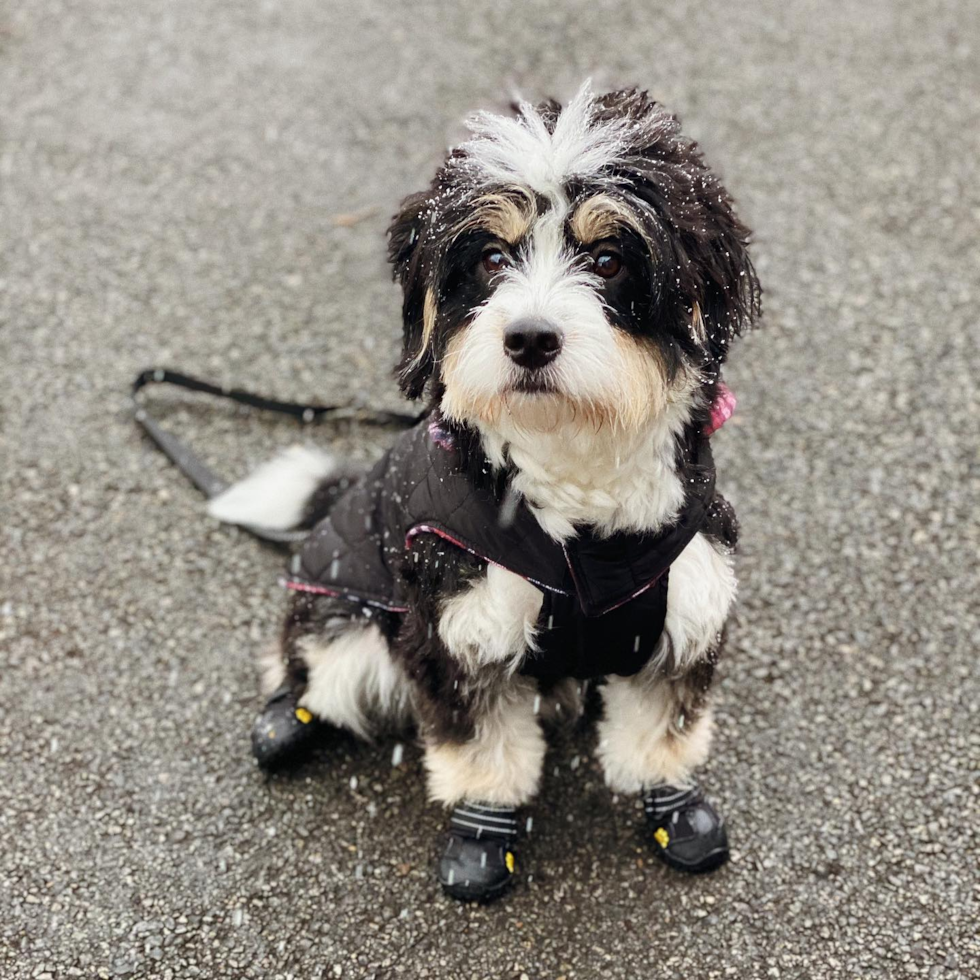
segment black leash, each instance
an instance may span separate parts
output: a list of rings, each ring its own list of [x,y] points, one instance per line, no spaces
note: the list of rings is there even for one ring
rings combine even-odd
[[[131,396],[135,420],[152,440],[189,480],[199,490],[210,500],[228,487],[228,483],[216,474],[179,438],[165,429],[145,408],[138,397],[141,390],[152,384],[166,384],[228,400],[262,410],[292,416],[304,425],[323,420],[351,420],[373,425],[394,425],[407,427],[415,424],[424,416],[392,411],[283,401],[255,394],[242,389],[223,387],[173,370],[156,368],[142,371],[133,382]],[[308,531],[276,531],[242,524],[243,529],[260,539],[278,544],[286,544],[304,539]]]

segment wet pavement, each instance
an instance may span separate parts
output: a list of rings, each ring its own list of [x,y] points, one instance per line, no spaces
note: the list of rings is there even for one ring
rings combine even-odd
[[[868,978],[980,976],[978,929],[978,598],[980,201],[980,11],[972,0],[871,1],[832,13],[825,2],[695,4],[314,2],[8,0],[0,10],[0,977],[220,978]],[[604,789],[589,728],[556,739],[514,894],[493,908],[461,906],[441,896],[430,872],[443,815],[425,800],[419,752],[411,742],[364,746],[339,736],[293,777],[261,778],[248,756],[247,731],[257,707],[250,657],[275,631],[281,607],[278,553],[204,519],[200,498],[139,434],[127,415],[125,390],[136,370],[160,362],[289,397],[400,406],[388,374],[398,339],[398,300],[384,265],[384,227],[400,196],[422,185],[469,109],[501,105],[512,92],[567,95],[587,73],[601,86],[638,81],[678,112],[726,178],[756,236],[767,316],[726,372],[740,411],[715,441],[720,485],[743,519],[740,607],[718,685],[718,734],[705,782],[731,822],[733,863],[710,878],[686,879],[659,866],[640,836],[640,805]],[[239,475],[280,446],[301,437],[365,460],[383,449],[386,433],[333,425],[298,434],[289,423],[182,397],[158,396],[161,413],[227,475]]]

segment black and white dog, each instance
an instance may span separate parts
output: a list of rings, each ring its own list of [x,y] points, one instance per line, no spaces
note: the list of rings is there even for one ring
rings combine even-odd
[[[268,702],[252,733],[255,756],[268,769],[293,759],[333,725],[367,737],[384,725],[417,725],[432,797],[452,809],[449,837],[437,870],[444,888],[456,897],[486,899],[503,890],[513,874],[517,811],[539,788],[545,745],[542,722],[578,711],[584,682],[596,678],[604,701],[597,752],[612,790],[643,795],[655,851],[670,865],[692,871],[715,869],[729,854],[724,823],[693,781],[708,753],[712,726],[708,689],[737,587],[731,558],[738,529],[731,509],[716,492],[708,436],[732,408],[719,372],[732,341],[759,314],[759,285],[747,251],[749,232],[734,214],[731,199],[672,115],[637,89],[596,96],[586,84],[569,104],[522,104],[513,118],[479,113],[470,122],[471,138],[452,151],[427,190],[406,199],[390,228],[390,258],[404,294],[404,349],[397,376],[408,397],[427,400],[428,414],[363,478],[351,481],[328,456],[296,448],[214,499],[210,512],[223,521],[278,529],[312,527],[286,582],[294,591],[279,646],[262,679]]]

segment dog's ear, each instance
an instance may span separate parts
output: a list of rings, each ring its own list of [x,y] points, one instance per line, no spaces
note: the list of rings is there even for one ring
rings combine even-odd
[[[421,231],[421,219],[424,206],[428,196],[428,192],[420,192],[408,196],[401,202],[398,212],[393,216],[387,232],[388,240],[388,257],[392,266],[393,278],[404,286],[404,276],[411,258],[416,249]]]
[[[751,233],[735,213],[732,200],[718,178],[706,168],[695,143],[690,145],[692,202],[671,211],[676,228],[675,247],[678,269],[679,288],[683,301],[682,315],[689,320],[691,337],[703,352],[705,368],[713,375],[725,360],[732,341],[746,330],[761,314],[761,288],[748,249]]]
[[[748,251],[750,231],[735,214],[732,199],[716,175],[707,166],[697,143],[682,136],[678,119],[642,91],[630,88],[598,99],[599,117],[626,119],[631,125],[625,174],[637,195],[656,216],[660,231],[652,232],[664,271],[662,288],[678,326],[680,346],[699,359],[710,376],[725,359],[730,343],[761,314],[761,288]]]
[[[388,253],[395,281],[402,287],[403,349],[396,373],[401,390],[408,398],[415,399],[421,396],[433,368],[433,355],[431,349],[433,318],[432,302],[426,300],[432,291],[426,279],[434,273],[424,262],[426,229],[424,215],[430,192],[421,192],[410,196],[403,201],[388,230]]]

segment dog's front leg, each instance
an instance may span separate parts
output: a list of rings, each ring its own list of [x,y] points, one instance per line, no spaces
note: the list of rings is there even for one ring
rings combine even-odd
[[[529,801],[539,786],[546,745],[536,712],[537,683],[516,672],[531,643],[541,603],[541,593],[518,576],[492,565],[457,592],[428,607],[435,623],[418,625],[425,632],[414,670],[420,689],[419,709],[430,795],[452,809],[449,839],[437,869],[444,888],[457,898],[488,899],[502,891],[510,881],[515,865],[513,842],[517,832],[518,808]]]
[[[471,691],[469,712],[472,720],[472,735],[462,739],[433,731],[425,737],[425,764],[431,798],[448,807],[475,802],[514,809],[529,802],[536,792],[539,784],[545,751],[545,740],[534,709],[537,684],[521,677],[490,678],[487,690],[481,690],[483,679],[477,678]]]
[[[471,702],[473,724],[471,737],[463,739],[431,733],[425,738],[425,760],[431,797],[452,808],[448,840],[439,862],[438,873],[443,887],[456,898],[487,900],[507,888],[515,869],[515,842],[518,830],[518,808],[530,801],[539,786],[545,752],[545,740],[535,713],[536,684],[522,678],[497,678],[489,690],[477,693]]]
[[[736,590],[730,554],[703,534],[696,537],[671,567],[663,649],[658,657],[633,677],[610,677],[603,688],[604,714],[599,726],[599,754],[609,787],[620,793],[644,793],[644,806],[659,856],[673,867],[694,872],[711,870],[727,860],[728,846],[724,823],[694,781],[694,771],[708,759],[713,721],[708,692],[721,646],[724,627]]]
[[[694,872],[711,870],[727,860],[728,846],[724,823],[703,795],[694,778],[695,769],[706,761],[710,747],[712,719],[706,693],[713,665],[708,660],[678,675],[666,675],[656,668],[648,668],[632,678],[611,677],[603,687],[604,715],[599,727],[599,753],[608,786],[620,793],[644,793],[644,806],[659,856],[673,867]]]

